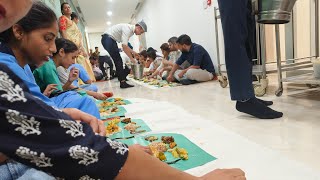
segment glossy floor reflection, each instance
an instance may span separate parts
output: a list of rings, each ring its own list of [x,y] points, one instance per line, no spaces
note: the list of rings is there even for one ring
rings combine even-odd
[[[237,112],[235,108],[235,103],[230,100],[228,87],[224,89],[220,87],[219,82],[212,82],[196,84],[194,85],[160,89],[154,90],[137,85],[133,88],[123,90],[119,88],[119,82],[115,80],[102,82],[97,83],[101,91],[113,91],[116,96],[127,98],[141,98],[164,101],[168,101],[183,108],[187,111],[193,114],[209,120],[258,144],[276,151],[292,159],[300,162],[320,172],[320,160],[319,156],[320,152],[320,89],[310,89],[305,86],[299,85],[285,84],[285,89],[282,97],[277,97],[273,94],[277,87],[277,81],[271,81],[267,93],[262,99],[273,100],[274,102],[273,108],[284,113],[284,118],[273,120],[258,120],[244,114]],[[277,78],[270,76],[271,80]]]

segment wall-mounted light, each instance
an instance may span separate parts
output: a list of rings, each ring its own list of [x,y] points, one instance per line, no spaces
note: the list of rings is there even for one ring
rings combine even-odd
[[[111,25],[112,23],[109,21],[107,21],[107,25]]]
[[[113,12],[112,14],[112,11],[108,11],[107,14],[108,16],[112,16]]]

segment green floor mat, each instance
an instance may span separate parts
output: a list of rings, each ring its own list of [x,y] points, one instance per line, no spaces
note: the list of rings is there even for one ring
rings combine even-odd
[[[163,133],[159,134],[151,134],[146,136],[155,136],[159,139],[155,142],[161,141],[161,137],[164,136],[173,136],[177,145],[177,147],[186,149],[188,151],[189,159],[187,160],[181,160],[173,164],[170,164],[170,166],[183,171],[200,166],[217,159],[209,154],[193,143],[188,139],[184,136],[180,134],[168,133]],[[143,145],[146,146],[150,144],[151,143],[145,140],[145,136],[140,136],[132,139],[118,140],[119,141],[124,143],[128,145],[137,144]],[[174,158],[170,152],[165,152],[166,158],[168,159],[164,162],[172,162],[178,158]]]
[[[126,111],[127,112],[125,108],[121,106],[116,107],[120,110],[119,111],[111,114],[105,115],[104,116],[101,112],[100,115],[102,120],[103,118],[103,120],[115,117],[121,117],[125,116]],[[106,108],[109,109],[113,107],[108,107],[110,108]]]
[[[122,100],[125,104],[126,105],[131,104],[133,103],[128,100],[124,99]],[[108,98],[107,101],[110,102],[115,102],[115,98]]]
[[[128,130],[124,130],[126,129],[124,128],[126,124],[121,122],[117,125],[123,130],[121,132],[114,134],[109,137],[110,139],[119,138],[125,138],[139,135],[139,133],[137,134],[131,134]],[[143,120],[139,119],[132,119],[131,121],[136,123],[136,125],[141,126],[141,127],[137,129],[137,131],[141,130],[145,130],[145,132],[141,132],[140,135],[141,133],[150,132],[151,130],[150,128]],[[106,121],[105,124],[106,127],[108,125],[108,121]]]

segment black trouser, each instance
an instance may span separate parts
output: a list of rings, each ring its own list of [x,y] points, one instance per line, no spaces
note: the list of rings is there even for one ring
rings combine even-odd
[[[228,77],[230,86],[231,100],[245,100],[254,97],[254,92],[252,82],[252,57],[254,56],[252,52],[253,48],[252,44],[254,43],[254,20],[252,15],[252,11],[251,0],[218,0],[221,17],[224,36],[225,48],[225,58]]]
[[[118,47],[116,41],[112,39],[109,35],[103,33],[101,42],[103,46],[108,52],[113,60],[116,67],[116,71],[118,76],[118,78],[120,82],[126,79],[126,74],[124,71],[122,58],[121,58]]]
[[[102,72],[104,77],[107,77],[106,70],[104,66],[105,63],[109,65],[110,71],[110,76],[113,76],[113,64],[111,58],[108,56],[99,56],[99,67]]]

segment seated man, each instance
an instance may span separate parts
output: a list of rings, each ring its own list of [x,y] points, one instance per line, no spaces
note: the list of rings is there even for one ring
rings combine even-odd
[[[184,34],[179,37],[177,41],[178,48],[182,53],[181,57],[177,60],[172,69],[167,79],[168,82],[172,82],[175,80],[179,81],[181,84],[186,85],[192,84],[198,82],[203,82],[212,80],[216,78],[214,66],[210,57],[208,53],[202,46],[192,42],[189,36]],[[188,64],[189,67],[182,67],[182,70],[178,70],[180,66]]]
[[[166,80],[169,73],[172,69],[176,61],[178,60],[182,53],[179,51],[177,43],[178,38],[174,36],[175,37],[171,37],[168,41],[169,49],[170,47],[169,59],[166,63],[167,67],[161,72],[160,73],[164,81],[165,80]]]

